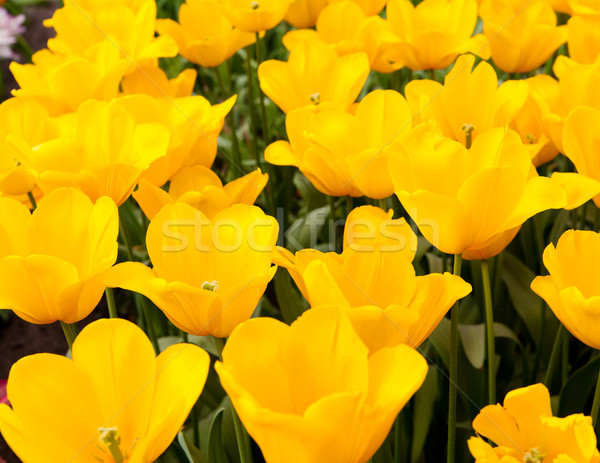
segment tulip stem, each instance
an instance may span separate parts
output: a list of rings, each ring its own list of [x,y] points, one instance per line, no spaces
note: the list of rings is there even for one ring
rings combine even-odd
[[[560,361],[564,335],[566,334],[566,330],[562,324],[558,327],[558,331],[554,343],[553,348],[549,362],[547,372],[544,381],[544,383],[549,390],[551,389],[552,383],[558,364]]]
[[[111,288],[107,287],[105,291],[108,308],[110,318],[118,318],[114,295],[113,288]]]
[[[251,132],[250,137],[251,151],[256,163],[257,168],[261,166],[256,137],[256,118],[254,109],[253,78],[251,58],[250,47],[246,48],[246,61],[247,83],[248,102],[249,108],[248,110],[250,118],[250,124]]]
[[[76,337],[76,333],[74,328],[73,325],[60,321],[61,326],[69,347],[71,350]]]
[[[240,463],[251,463],[252,461],[250,441],[249,436],[240,419],[234,407],[232,405],[232,413],[236,437],[238,445],[240,457]],[[220,360],[223,360],[222,354],[225,343],[225,339],[212,336]]]
[[[244,173],[242,166],[241,156],[234,117],[234,112],[232,111],[226,117],[229,128],[231,132],[232,149],[234,158],[232,162],[236,168],[236,169],[240,171],[240,175],[235,175],[235,178],[241,177]],[[228,90],[222,78],[219,66],[214,68],[218,83],[220,87],[223,100],[225,100],[231,96],[231,85]],[[227,72],[230,73],[230,68],[227,66]],[[228,79],[231,79],[230,74]]]
[[[259,95],[260,108],[262,124],[264,142],[266,147],[269,142],[269,137],[267,119],[265,105],[264,97],[264,93],[260,87],[260,82],[258,87]],[[256,54],[257,66],[261,66],[260,65],[262,61],[261,50],[261,40],[259,32],[256,32],[256,43],[255,41]]]
[[[595,428],[597,423],[599,410],[600,410],[600,373],[599,371],[593,402],[592,408],[591,415],[593,422],[593,427]]]
[[[330,231],[331,247],[334,248],[330,250],[333,252],[337,252],[338,248],[337,238],[336,219],[336,213],[335,200],[333,196],[328,195],[328,199],[330,211]]]
[[[493,317],[493,308],[489,264],[489,260],[482,260],[481,263],[485,310],[485,320],[487,344],[488,393],[488,404],[496,404],[496,379],[495,356],[494,322]]]
[[[447,463],[455,463],[456,418],[457,406],[458,342],[458,318],[459,304],[457,300],[451,309],[450,351],[449,386],[448,428],[448,432]],[[461,274],[462,254],[455,254],[454,261],[453,274],[457,276]]]

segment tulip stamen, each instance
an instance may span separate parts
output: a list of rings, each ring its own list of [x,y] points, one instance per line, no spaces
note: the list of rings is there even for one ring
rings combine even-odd
[[[537,447],[531,449],[524,455],[523,460],[524,463],[542,463],[546,455],[541,453]]]
[[[219,289],[219,285],[218,281],[214,280],[212,282],[206,281],[201,285],[201,289],[203,289],[215,292]]]
[[[534,144],[538,142],[537,137],[536,137],[532,134],[531,133],[527,133],[526,135],[527,143],[530,144]]]
[[[256,1],[252,1],[251,5],[250,5],[253,10],[257,10],[260,6],[260,4],[259,2],[255,0]]]
[[[316,92],[316,93],[310,95],[309,100],[310,98],[311,103],[315,105],[319,105],[320,103],[320,93]]]
[[[475,129],[474,125],[465,123],[466,124],[463,124],[461,128],[465,134],[465,144],[467,149],[471,149],[472,139],[472,133]]]
[[[120,446],[121,440],[120,435],[116,427],[104,428],[106,427],[102,427],[98,429],[101,433],[99,439],[100,443],[104,445],[108,449],[112,456],[115,463],[125,463],[127,455],[124,456],[119,446]]]

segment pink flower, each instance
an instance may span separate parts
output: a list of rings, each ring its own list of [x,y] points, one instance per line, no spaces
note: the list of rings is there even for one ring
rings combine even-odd
[[[0,58],[8,58],[13,59],[15,58],[15,54],[11,48],[17,41],[17,36],[21,35],[25,30],[23,23],[25,20],[25,15],[21,14],[16,16],[11,16],[5,8],[0,8]]]

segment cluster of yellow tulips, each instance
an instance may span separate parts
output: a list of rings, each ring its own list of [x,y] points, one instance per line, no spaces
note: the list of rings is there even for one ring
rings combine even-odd
[[[492,463],[600,463],[594,429],[600,409],[600,379],[595,351],[600,344],[600,1],[582,0],[186,0],[171,13],[155,0],[67,0],[45,24],[57,33],[29,64],[10,64],[19,87],[0,109],[0,307],[33,324],[61,323],[70,349],[67,356],[39,353],[15,362],[8,377],[7,404],[0,403],[0,433],[23,463],[106,462],[385,463],[438,461]],[[92,321],[79,332],[78,323],[107,307],[110,318]],[[331,220],[327,238],[316,213],[323,213]],[[300,246],[292,246],[289,231],[299,227]],[[224,435],[230,423],[236,437],[227,444]],[[570,348],[570,334],[587,345]],[[550,398],[559,381],[561,392],[556,402]],[[220,396],[204,389],[219,383]],[[500,405],[497,385],[506,395]]]

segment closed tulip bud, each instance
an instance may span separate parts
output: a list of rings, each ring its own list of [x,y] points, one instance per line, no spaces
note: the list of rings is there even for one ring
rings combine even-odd
[[[315,25],[321,12],[327,5],[329,0],[293,0],[289,7],[284,18],[286,22],[299,29],[304,28],[309,28]]]
[[[234,26],[245,32],[253,33],[270,30],[279,24],[283,19],[292,1],[293,0],[213,0],[215,4],[219,5],[224,13]]]
[[[468,259],[486,259],[500,253],[516,234],[523,222],[541,211],[558,208],[572,209],[584,203],[600,191],[600,183],[577,174],[554,174],[552,178],[540,177],[532,164],[529,153],[516,133],[506,129],[493,129],[480,135],[469,150],[457,142],[427,134],[415,138],[399,149],[398,156],[390,160],[390,169],[398,197],[425,237],[437,248],[448,254],[461,254]]]
[[[255,34],[241,31],[230,22],[216,3],[209,0],[188,0],[180,6],[178,23],[170,19],[158,20],[156,27],[159,34],[172,37],[178,45],[180,54],[189,61],[204,67],[214,67],[218,66],[230,58],[239,50],[255,42]]]
[[[149,256],[153,265],[152,269],[140,263],[129,262],[117,265],[105,279],[108,286],[120,287],[143,294],[154,302],[177,327],[191,334],[227,337],[237,325],[251,316],[276,270],[271,264],[273,247],[277,241],[278,225],[274,218],[265,215],[259,207],[239,204],[223,210],[210,219],[189,204],[178,203],[165,206],[153,219],[148,229],[146,241]]]
[[[143,331],[133,323],[121,319],[97,320],[85,327],[73,343],[72,359],[52,354],[36,354],[23,358],[12,366],[8,382],[8,397],[12,406],[0,403],[0,431],[9,445],[23,462],[59,461],[114,462],[132,462],[149,463],[157,460],[177,435],[204,387],[210,364],[209,354],[193,344],[173,344],[156,357],[151,343]]]
[[[132,194],[148,219],[152,220],[157,213],[166,205],[177,203],[186,203],[203,212],[209,219],[213,217],[219,212],[235,204],[253,204],[264,188],[268,180],[268,175],[263,173],[258,169],[223,186],[222,182],[214,172],[203,166],[186,167],[176,174],[170,181],[168,192],[152,184],[145,179],[141,180],[138,189]]]
[[[337,54],[334,47],[318,41],[301,41],[291,51],[287,62],[271,60],[262,63],[258,69],[258,75],[262,91],[285,113],[307,106],[332,107],[337,107],[345,110],[351,106],[358,96],[369,74],[369,62],[366,53],[354,53],[343,56]]]
[[[394,41],[399,50],[398,54],[404,58],[405,66],[413,70],[444,69],[453,63],[458,55],[469,52],[487,58],[489,54],[486,48],[486,38],[480,34],[472,36],[477,20],[477,2],[473,0],[425,0],[415,6],[408,0],[390,0],[387,9],[387,16],[392,32],[395,36]]]
[[[485,0],[479,11],[484,23],[484,33],[488,39],[493,61],[502,71],[510,73],[522,72],[529,72],[543,65],[561,45],[566,42],[568,33],[566,26],[556,26],[556,15],[551,6],[544,0]]]
[[[473,421],[473,428],[481,437],[472,437],[467,443],[476,463],[540,463],[544,462],[567,463],[571,462],[586,463],[593,463],[600,460],[600,454],[596,448],[596,439],[591,417],[580,414],[574,414],[561,418],[553,416],[549,391],[542,383],[510,391],[506,396],[503,405],[498,404],[485,406]],[[486,438],[498,446],[494,448],[482,438]]]
[[[556,246],[551,244],[545,249],[543,257],[544,264],[551,275],[545,276],[539,276],[532,282],[531,287],[534,292],[544,299],[557,317],[571,333],[582,342],[596,349],[600,349],[600,339],[598,327],[600,322],[598,314],[600,290],[596,270],[597,262],[600,255],[600,234],[590,231],[579,231],[569,230],[562,235]]]
[[[185,69],[174,78],[169,80],[164,71],[159,67],[141,67],[124,77],[121,83],[122,95],[147,95],[156,99],[170,99],[174,100],[192,95],[197,76],[197,71],[193,69]]]
[[[239,326],[232,334],[223,351],[223,361],[215,365],[221,381],[244,425],[261,449],[266,461],[274,463],[366,463],[384,441],[398,413],[422,384],[427,372],[427,362],[419,353],[404,344],[371,353],[356,334],[347,318],[335,307],[310,310],[290,326],[269,318],[252,319]]]
[[[591,64],[598,60],[600,56],[600,16],[592,16],[586,17],[576,16],[569,19],[568,24],[568,46],[570,57],[575,61],[584,64]]]
[[[57,190],[45,196],[40,202],[37,209],[31,215],[27,208],[15,200],[0,197],[1,231],[4,243],[0,255],[0,275],[3,282],[0,291],[0,309],[13,309],[18,316],[31,323],[46,324],[58,321],[74,323],[88,316],[100,301],[105,287],[102,280],[107,270],[115,263],[117,256],[118,216],[117,207],[111,199],[106,197],[99,198],[94,205],[82,192],[75,189],[66,188]]]

